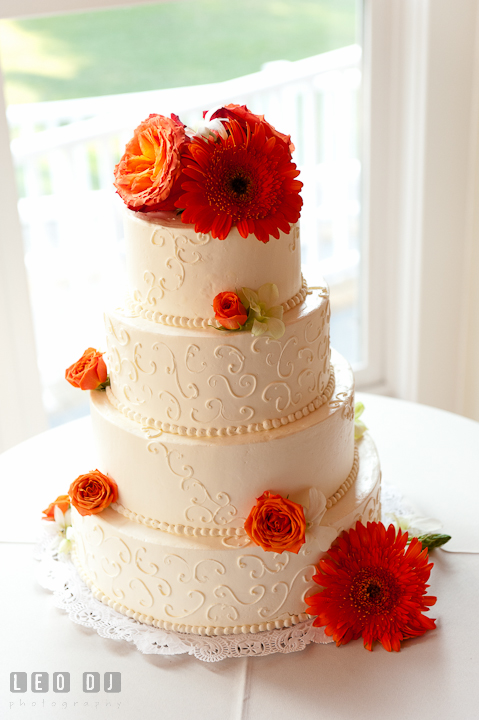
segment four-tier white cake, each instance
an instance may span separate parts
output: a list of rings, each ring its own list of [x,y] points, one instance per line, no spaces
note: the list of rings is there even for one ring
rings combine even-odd
[[[96,596],[117,610],[146,623],[183,632],[221,635],[283,628],[307,619],[305,597],[319,590],[313,579],[316,565],[341,531],[357,523],[380,520],[380,468],[374,445],[367,432],[358,442],[354,438],[354,378],[348,362],[329,348],[330,303],[327,285],[310,292],[302,278],[299,225],[269,242],[259,242],[252,234],[244,239],[234,226],[223,241],[182,222],[175,215],[126,211],[125,217],[128,290],[123,308],[107,311],[106,320],[110,385],[105,392],[92,392],[92,421],[98,452],[98,467],[118,485],[118,500],[101,513],[82,516],[73,510],[74,562]],[[282,337],[221,329],[211,305],[220,292],[257,289],[270,282],[277,287],[285,328]],[[274,552],[257,545],[245,529],[245,520],[265,490],[290,500],[304,508],[306,533],[299,551]]]

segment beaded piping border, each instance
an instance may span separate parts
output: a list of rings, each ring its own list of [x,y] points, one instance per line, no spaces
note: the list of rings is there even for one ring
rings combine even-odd
[[[75,547],[72,548],[71,557],[80,577],[89,588],[96,599],[118,612],[139,622],[162,629],[183,633],[188,633],[203,636],[216,636],[236,634],[251,633],[277,629],[287,628],[310,619],[309,615],[304,613],[264,623],[249,625],[224,627],[204,626],[195,626],[154,619],[153,616],[136,612],[110,598],[91,581],[78,560]]]
[[[119,503],[114,503],[110,505],[113,510],[129,519],[155,529],[175,535],[224,537],[243,536],[247,534],[243,527],[238,528],[224,527],[220,528],[196,527],[179,524],[174,524],[146,517],[129,510]],[[327,500],[326,505],[327,510],[337,503],[347,492],[356,480],[359,467],[359,457],[357,445],[354,446],[354,458],[351,470],[347,478],[333,495]]]
[[[327,500],[326,507],[327,510],[334,506],[347,492],[352,485],[356,480],[359,468],[359,452],[356,444],[355,443],[353,465],[348,477],[341,485],[335,493]]]
[[[160,431],[184,436],[197,437],[231,436],[279,428],[307,416],[329,401],[334,391],[335,383],[334,369],[331,365],[329,381],[322,395],[318,396],[302,409],[281,418],[268,419],[260,423],[220,428],[189,427],[177,425],[146,417],[134,411],[115,397],[110,387],[106,388],[107,397],[112,406],[129,419],[138,423],[147,428],[154,428]]]
[[[216,328],[222,327],[215,318],[191,318],[164,314],[159,311],[154,311],[143,307],[141,303],[129,297],[126,303],[128,311],[135,317],[139,317],[157,323],[169,326],[184,328],[207,328],[212,326]],[[307,284],[303,276],[300,290],[291,298],[282,304],[283,311],[286,312],[303,302],[308,292]],[[326,295],[321,295],[321,297],[329,297],[329,293]]]

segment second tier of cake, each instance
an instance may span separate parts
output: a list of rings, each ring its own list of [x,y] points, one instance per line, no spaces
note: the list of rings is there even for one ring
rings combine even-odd
[[[333,351],[333,362],[336,385],[330,401],[295,422],[268,431],[201,438],[162,432],[126,417],[113,406],[105,393],[92,393],[92,422],[98,450],[99,467],[118,483],[119,495],[117,509],[127,516],[148,525],[176,533],[231,535],[244,533],[243,525],[256,497],[267,489],[287,495],[293,490],[300,500],[307,500],[307,490],[315,486],[328,500],[354,480],[356,469],[354,453],[354,380],[349,364],[338,354]]]
[[[303,302],[284,314],[285,333],[279,340],[266,335],[255,337],[249,332],[223,332],[215,328],[203,329],[176,328],[152,322],[121,309],[107,314],[106,322],[111,388],[109,398],[111,403],[129,417],[144,424],[173,433],[203,436],[249,433],[292,423],[320,407],[332,394],[334,383],[330,370],[329,324],[330,316],[328,295],[325,290],[322,295],[311,295]]]

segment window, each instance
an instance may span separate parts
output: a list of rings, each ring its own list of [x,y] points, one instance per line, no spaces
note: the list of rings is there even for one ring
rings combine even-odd
[[[358,126],[360,79],[360,48],[356,43],[356,1],[306,0],[295,2],[197,0],[190,2],[125,7],[92,13],[3,21],[0,31],[9,123],[19,196],[19,206],[44,405],[51,426],[88,411],[87,398],[64,383],[63,371],[88,345],[103,345],[102,310],[122,293],[121,209],[112,187],[112,169],[133,129],[150,111],[175,112],[191,125],[205,108],[230,101],[245,103],[295,140],[295,157],[304,183],[302,223],[303,263],[309,284],[317,285],[322,274],[332,286],[332,343],[354,362],[361,359],[358,283],[360,263],[360,168]],[[152,54],[150,41],[152,34],[163,39]]]
[[[443,1],[427,7],[415,2],[364,1],[364,60],[357,42],[361,18],[354,0],[285,0],[281,3],[208,0],[143,5],[119,0],[72,0],[69,6],[79,11],[95,5],[122,5],[120,9],[0,23],[0,44],[18,188],[32,311],[37,323],[36,335],[43,399],[36,371],[21,242],[14,207],[13,180],[0,198],[3,222],[1,280],[8,291],[1,297],[0,318],[6,349],[1,356],[3,377],[15,378],[2,390],[7,410],[0,433],[5,446],[43,428],[44,405],[51,425],[85,411],[85,398],[69,391],[61,376],[63,368],[88,345],[102,342],[101,310],[111,302],[113,287],[121,289],[121,222],[111,187],[111,169],[133,127],[152,110],[181,112],[188,122],[205,107],[229,101],[246,102],[283,131],[291,132],[297,146],[296,160],[302,171],[305,205],[302,219],[305,271],[312,285],[319,271],[331,282],[333,311],[332,344],[354,363],[358,386],[374,385],[399,396],[432,402],[437,387],[446,388],[442,405],[456,410],[465,386],[442,380],[458,376],[459,359],[451,349],[465,346],[464,333],[455,324],[456,339],[441,356],[437,312],[428,303],[429,289],[447,281],[447,269],[463,264],[470,238],[456,246],[457,255],[441,262],[432,241],[433,216],[440,229],[455,217],[456,231],[466,214],[457,197],[473,197],[464,169],[456,194],[438,193],[433,215],[428,209],[438,184],[432,161],[436,149],[450,170],[455,157],[467,157],[472,89],[476,0],[467,0],[452,16]],[[174,46],[155,67],[150,58],[141,76],[131,62],[141,56],[146,43],[119,41],[121,17],[133,36],[133,28],[151,31],[154,16],[160,24],[157,36],[172,38]],[[44,77],[24,86],[12,82],[15,59],[10,44],[17,39],[31,44],[22,61],[39,53],[32,66],[20,68],[25,75],[42,67]],[[11,168],[6,125],[0,107],[0,160]],[[1,10],[9,18],[35,11],[35,2],[18,2]],[[453,284],[464,306],[463,288],[470,286],[472,276],[455,271]],[[61,64],[42,54],[42,36],[58,57],[70,53],[69,61]],[[435,123],[439,116],[449,122],[439,148]],[[448,65],[460,73],[461,83],[435,69]],[[454,93],[455,118],[432,109],[450,107],[449,96]],[[57,12],[63,4],[53,0],[43,3],[45,12]],[[178,62],[177,45],[182,48],[187,70]],[[185,28],[204,44],[186,40]],[[99,63],[102,42],[110,50]],[[102,29],[101,43],[89,28]],[[452,312],[440,296],[441,312]],[[105,21],[114,40],[106,42]],[[52,343],[61,342],[52,360]],[[435,285],[428,270],[436,267]],[[436,360],[447,356],[447,368]]]

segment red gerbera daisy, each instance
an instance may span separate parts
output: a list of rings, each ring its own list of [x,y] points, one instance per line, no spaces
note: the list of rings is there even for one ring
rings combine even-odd
[[[423,611],[435,604],[437,598],[426,595],[427,582],[433,564],[428,562],[428,549],[422,550],[421,542],[414,537],[406,549],[408,535],[399,531],[397,535],[393,524],[387,530],[382,523],[367,523],[367,527],[358,521],[355,529],[344,531],[319,564],[318,574],[312,578],[325,589],[321,592],[306,599],[309,614],[317,616],[313,624],[319,627],[325,626],[326,635],[332,636],[338,646],[363,636],[365,649],[372,650],[372,642],[377,639],[387,651],[399,651],[402,640],[422,635],[428,630],[435,628],[435,621],[423,615]]]
[[[252,126],[245,122],[245,129],[233,118],[224,124],[228,132],[227,139],[212,135],[207,139],[196,137],[189,144],[184,160],[184,172],[191,180],[181,183],[185,192],[174,205],[183,209],[182,218],[183,223],[194,223],[196,232],[210,233],[216,238],[225,239],[232,226],[236,226],[241,236],[245,238],[252,232],[262,242],[268,242],[270,234],[279,239],[279,230],[289,234],[291,224],[299,219],[302,200],[299,193],[303,183],[295,179],[299,174],[285,143],[274,137],[266,138],[264,126],[259,123]]]
[[[245,105],[229,104],[220,108],[210,115],[210,119],[223,118],[234,119],[245,129],[247,123],[252,127],[258,123],[263,125],[265,132],[267,138],[274,136],[279,140],[285,143],[290,152],[293,152],[295,148],[291,141],[291,137],[280,132],[266,121],[264,120],[264,116],[253,114]],[[208,114],[206,110],[203,115],[203,118]]]

